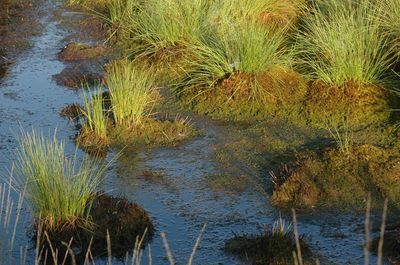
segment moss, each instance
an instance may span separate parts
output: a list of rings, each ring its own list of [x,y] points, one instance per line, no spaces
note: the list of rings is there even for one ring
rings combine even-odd
[[[110,137],[113,144],[122,145],[129,145],[140,146],[144,145],[149,146],[157,146],[174,145],[197,134],[196,130],[189,125],[182,119],[170,119],[162,120],[146,118],[138,128],[127,128],[114,127],[110,133]]]
[[[214,174],[206,175],[205,178],[205,182],[206,180],[208,186],[214,191],[219,192],[243,192],[247,190],[251,184],[251,180],[248,176],[242,175],[234,175],[222,173],[218,173],[220,174]]]
[[[356,128],[365,127],[372,124],[377,124],[388,121],[390,117],[390,95],[385,88],[373,85],[364,85],[353,82],[349,82],[341,86],[329,86],[320,81],[315,81],[310,84],[304,106],[304,111],[311,126],[325,126],[338,127],[342,126],[341,122],[345,116],[349,127]]]
[[[309,152],[299,155],[297,162],[294,164],[294,168],[284,179],[281,184],[276,185],[271,199],[274,204],[281,205],[303,207],[323,206],[324,207],[355,208],[363,209],[365,206],[365,198],[370,192],[374,203],[380,202],[382,198],[387,196],[395,205],[400,206],[400,175],[398,173],[400,158],[397,148],[387,149],[369,145],[353,146],[347,154],[337,149],[330,148],[318,154]]]
[[[275,69],[266,73],[256,74],[247,74],[235,73],[220,81],[213,87],[199,92],[198,88],[187,89],[182,92],[181,99],[187,106],[200,113],[216,118],[239,121],[263,120],[268,117],[274,116],[287,117],[292,115],[298,117],[301,108],[301,104],[305,97],[307,90],[306,81],[298,74],[290,70]]]
[[[258,265],[276,265],[295,264],[293,258],[293,251],[296,251],[296,244],[294,234],[292,229],[282,232],[277,232],[267,228],[263,234],[259,235],[237,235],[233,238],[228,240],[225,244],[225,251],[235,255],[243,259],[251,262],[251,264]],[[306,258],[305,264],[312,264],[306,260],[311,256],[311,252],[303,235],[299,239],[303,258]]]
[[[107,139],[100,138],[92,131],[91,131],[84,125],[76,139],[77,144],[86,151],[90,153],[105,152],[108,148],[112,146],[127,147],[131,148],[145,146],[166,146],[175,145],[182,141],[195,136],[198,132],[183,119],[178,118],[161,120],[149,117],[144,119],[142,123],[137,127],[127,128],[111,125],[108,126],[108,135]]]
[[[112,255],[119,258],[124,257],[127,251],[131,251],[135,245],[136,238],[144,235],[145,230],[147,230],[144,241],[145,243],[151,239],[154,233],[154,229],[151,218],[143,208],[134,203],[130,203],[127,199],[115,197],[103,194],[97,194],[90,213],[90,217],[93,223],[90,227],[63,227],[54,231],[47,231],[51,243],[53,248],[58,250],[58,255],[61,260],[64,258],[66,248],[61,242],[71,242],[71,249],[74,249],[76,260],[78,264],[83,264],[86,252],[89,248],[94,257],[104,257],[108,255],[107,246],[107,230],[110,236]],[[42,260],[45,260],[44,255],[51,255],[47,239],[42,234],[39,238],[42,249]],[[47,259],[52,264],[52,257],[48,256]],[[35,233],[34,239],[36,243],[38,233]]]
[[[78,43],[70,43],[62,49],[58,56],[59,59],[65,61],[70,61],[83,60],[92,59],[103,55],[107,53],[108,49],[106,47],[102,46],[91,46],[86,44]]]

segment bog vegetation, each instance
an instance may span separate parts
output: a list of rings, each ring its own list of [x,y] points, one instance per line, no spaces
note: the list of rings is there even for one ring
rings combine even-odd
[[[277,118],[289,123],[324,131],[332,144],[294,155],[290,165],[283,165],[280,171],[270,172],[273,181],[272,202],[278,206],[294,206],[308,208],[332,203],[343,206],[343,200],[351,207],[362,205],[368,191],[376,202],[386,196],[396,208],[400,205],[398,174],[400,157],[398,135],[398,106],[400,38],[400,4],[395,0],[310,0],[100,0],[69,0],[68,4],[80,6],[107,24],[108,34],[106,41],[122,50],[122,57],[106,65],[104,81],[92,86],[83,84],[82,98],[83,106],[73,108],[82,126],[75,142],[86,151],[99,153],[113,147],[174,144],[197,134],[186,118],[167,118],[163,108],[167,104],[164,95],[169,94],[184,107],[214,118],[237,121],[265,121]],[[15,176],[36,221],[49,231],[60,227],[91,226],[90,212],[106,167],[96,158],[78,158],[76,152],[71,156],[65,155],[64,144],[54,135],[49,138],[37,131],[21,134],[15,170]],[[228,251],[244,256],[256,249],[255,242],[268,251],[276,251],[276,245],[283,244],[278,250],[287,252],[264,256],[265,252],[254,252],[252,260],[256,264],[270,264],[272,259],[278,264],[302,261],[298,255],[290,256],[293,251],[299,251],[299,235],[281,223],[280,228],[274,227],[262,236],[239,236],[225,245]],[[140,244],[135,249],[132,263],[140,265]],[[174,262],[167,247],[169,262]]]

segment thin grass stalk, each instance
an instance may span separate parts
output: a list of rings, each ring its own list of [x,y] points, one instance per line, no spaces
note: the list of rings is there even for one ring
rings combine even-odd
[[[71,250],[71,245],[73,241],[73,238],[71,238],[70,242],[67,244],[64,242],[61,243],[68,248],[67,249],[66,255],[69,254],[71,258],[72,265],[77,265],[75,256],[72,249]],[[65,264],[66,260],[65,258],[62,264],[63,265]]]
[[[111,240],[108,228],[107,231],[107,236],[106,234],[107,242],[107,247],[108,261],[108,265],[112,265],[112,257],[111,244]]]
[[[386,197],[384,204],[384,208],[383,208],[381,225],[380,230],[380,237],[378,245],[378,246],[377,265],[382,265],[383,263],[383,247],[384,241],[385,229],[387,213],[388,204],[388,200]]]
[[[147,247],[148,247],[148,265],[152,265],[152,255],[151,246],[149,243]]]
[[[197,249],[200,243],[201,237],[205,230],[206,226],[206,225],[205,223],[202,227],[202,228],[197,238],[194,246],[191,253],[188,263],[188,265],[192,265],[193,259]]]
[[[161,232],[161,236],[163,241],[164,248],[165,248],[170,265],[175,265],[175,262],[170,248],[164,232]]]
[[[295,237],[296,244],[297,256],[299,264],[299,265],[303,265],[303,262],[301,248],[299,238],[298,225],[297,221],[296,212],[294,208],[292,208],[293,222],[293,230]]]
[[[370,218],[371,204],[371,197],[372,196],[368,195],[366,208],[365,223],[365,239],[363,251],[364,253],[364,263],[365,265],[369,265],[370,246],[371,240],[371,234],[370,236],[371,230]]]

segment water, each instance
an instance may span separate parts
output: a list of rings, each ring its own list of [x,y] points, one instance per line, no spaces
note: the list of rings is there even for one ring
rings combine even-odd
[[[224,241],[232,237],[234,233],[256,233],[262,231],[265,224],[271,224],[279,215],[279,210],[271,206],[267,197],[251,189],[237,193],[212,192],[204,180],[205,175],[220,172],[220,167],[214,158],[219,144],[235,137],[235,130],[222,123],[194,117],[194,124],[204,130],[204,136],[188,141],[177,147],[159,148],[126,153],[113,163],[107,174],[103,189],[113,194],[122,195],[144,207],[153,217],[157,231],[152,243],[153,264],[168,264],[159,233],[165,231],[177,264],[185,264],[189,256],[202,224],[206,223],[207,227],[194,260],[195,264],[224,264],[228,265],[243,264],[239,260],[222,252]],[[45,131],[56,129],[58,137],[65,140],[68,152],[75,151],[75,145],[71,138],[76,132],[73,125],[59,116],[58,112],[65,104],[81,102],[79,93],[56,85],[51,76],[60,72],[65,66],[56,56],[59,50],[67,44],[66,39],[72,33],[60,24],[60,20],[76,19],[77,14],[63,11],[62,16],[53,16],[53,12],[62,9],[61,5],[53,2],[45,4],[42,8],[47,11],[45,16],[40,18],[43,29],[42,35],[33,38],[33,48],[10,69],[0,88],[0,166],[6,173],[11,167],[17,145],[16,136],[20,129],[39,128]],[[364,235],[363,228],[363,213],[345,214],[329,212],[308,211],[298,214],[300,232],[308,235],[313,250],[321,256],[322,264],[363,264],[362,244]],[[31,221],[28,210],[24,209],[16,240],[16,247],[29,245],[28,264],[32,263],[34,252],[30,238]],[[144,170],[161,171],[165,174],[160,181],[151,181],[140,176]],[[291,219],[290,214],[283,213],[283,217]],[[14,255],[18,256],[19,251],[15,251]]]

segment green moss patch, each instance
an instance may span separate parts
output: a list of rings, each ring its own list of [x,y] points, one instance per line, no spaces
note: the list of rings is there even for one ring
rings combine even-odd
[[[319,81],[315,81],[310,84],[304,106],[305,114],[311,125],[325,127],[329,126],[334,127],[341,127],[343,118],[347,119],[348,127],[355,128],[365,127],[369,125],[383,123],[389,120],[390,116],[390,93],[383,87],[371,85],[364,85],[353,82],[349,82],[341,86],[330,86]]]
[[[198,132],[183,119],[178,118],[161,120],[149,117],[144,119],[142,123],[137,127],[127,128],[115,126],[110,122],[108,129],[108,135],[107,139],[99,138],[95,132],[85,129],[85,124],[76,140],[78,145],[85,150],[91,153],[101,151],[106,151],[111,146],[127,147],[156,146],[168,146],[175,145],[198,134]]]
[[[58,55],[59,60],[66,61],[72,61],[83,60],[92,59],[103,55],[107,53],[108,49],[106,47],[102,46],[91,46],[86,44],[78,43],[71,43],[64,47]]]
[[[280,205],[301,207],[328,206],[336,206],[340,208],[347,207],[352,208],[357,207],[361,209],[365,208],[365,199],[370,192],[374,202],[379,202],[384,197],[388,197],[393,204],[400,206],[400,176],[399,172],[400,164],[400,159],[399,154],[396,149],[385,149],[378,147],[369,145],[353,146],[347,154],[339,149],[328,149],[319,153],[313,153],[309,152],[300,154],[293,168],[279,172],[274,178],[275,188],[271,199],[273,204]]]
[[[243,192],[247,190],[251,185],[252,184],[252,180],[247,176],[243,175],[234,175],[222,173],[218,173],[220,174],[213,174],[207,175],[205,176],[205,180],[207,184],[213,191],[220,192],[229,192],[227,193]]]
[[[185,104],[194,110],[200,113],[209,115],[210,117],[238,121],[261,120],[273,116],[283,116],[298,115],[301,109],[301,104],[305,97],[307,91],[307,87],[304,79],[297,73],[280,69],[260,74],[248,74],[234,73],[221,80],[213,87],[206,89],[199,90],[198,88],[186,89],[182,92],[181,98]]]

